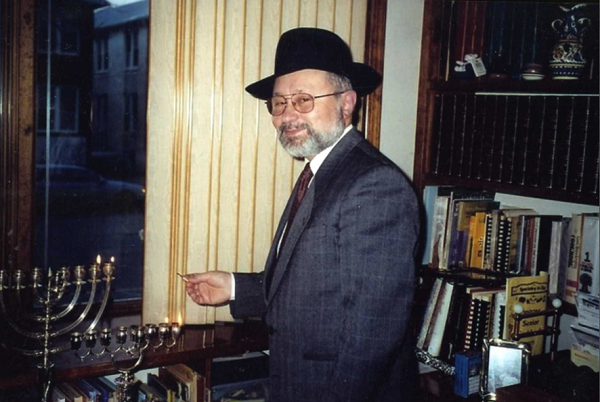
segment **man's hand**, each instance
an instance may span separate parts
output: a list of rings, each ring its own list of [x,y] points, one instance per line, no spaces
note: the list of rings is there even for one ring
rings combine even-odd
[[[231,297],[231,273],[222,271],[211,271],[211,272],[191,274],[185,275],[188,281],[186,284],[186,292],[195,303],[202,305],[220,305],[229,302]]]

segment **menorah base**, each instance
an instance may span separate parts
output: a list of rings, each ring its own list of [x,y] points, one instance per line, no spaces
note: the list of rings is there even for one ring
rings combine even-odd
[[[50,364],[46,366],[42,365],[37,365],[37,383],[39,384],[40,396],[42,402],[52,402],[52,395],[54,387],[54,364]]]
[[[138,386],[139,382],[136,382],[135,377],[133,373],[129,371],[126,372],[122,372],[120,376],[116,378],[115,383],[116,381],[117,387],[115,393],[115,397],[116,401],[121,402],[138,402]]]

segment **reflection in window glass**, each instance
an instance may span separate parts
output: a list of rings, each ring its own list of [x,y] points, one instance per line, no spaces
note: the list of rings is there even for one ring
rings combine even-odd
[[[147,71],[148,0],[112,3],[108,0],[51,0],[37,3],[37,85],[36,203],[35,266],[42,267],[89,265],[100,253],[104,261],[114,255],[117,269],[114,293],[117,299],[140,298],[142,274],[146,132],[144,115],[146,108]]]

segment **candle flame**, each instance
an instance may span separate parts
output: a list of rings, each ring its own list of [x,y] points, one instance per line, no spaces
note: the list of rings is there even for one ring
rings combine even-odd
[[[169,318],[167,317],[169,316],[165,317],[165,323],[169,324],[167,323],[169,323]]]
[[[101,263],[101,258],[99,254],[96,259],[96,263],[99,264]]]
[[[178,315],[178,319],[177,321],[181,327],[182,323],[183,325],[182,320],[182,316],[180,312]]]
[[[112,256],[110,261],[112,262],[110,263],[114,263],[115,262],[115,258],[116,257]]]

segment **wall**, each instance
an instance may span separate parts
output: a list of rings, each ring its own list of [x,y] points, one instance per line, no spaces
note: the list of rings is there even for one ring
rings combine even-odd
[[[388,2],[385,45],[386,44],[385,54],[383,88],[381,133],[380,148],[384,154],[394,161],[408,176],[412,177],[413,169],[419,73],[423,12],[424,0],[389,0]]]

